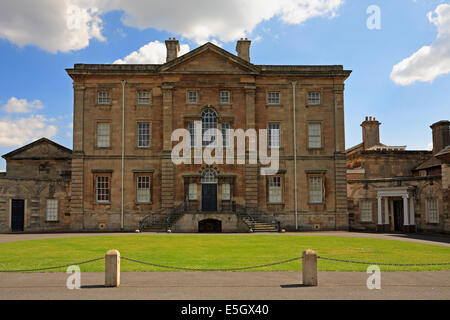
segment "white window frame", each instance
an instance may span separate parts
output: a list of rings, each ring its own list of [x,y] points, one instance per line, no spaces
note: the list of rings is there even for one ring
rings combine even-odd
[[[111,127],[110,123],[106,122],[98,122],[97,125],[97,147],[102,148],[106,148],[110,147],[110,139]],[[106,130],[102,130],[101,127],[103,127],[104,125],[104,129],[108,128],[106,134]]]
[[[323,178],[319,176],[310,176],[309,179],[309,202],[312,204],[322,204],[323,202]]]
[[[187,93],[186,99],[188,104],[198,104],[199,99],[198,95],[199,97],[198,91],[194,90],[188,90]]]
[[[226,90],[221,90],[223,91],[219,91],[219,103],[222,104],[230,104],[231,102],[231,92]]]
[[[360,202],[360,221],[363,222],[373,222],[372,201],[367,199],[361,199]]]
[[[279,105],[281,100],[280,97],[280,92],[278,91],[270,91],[268,92],[267,93],[267,104],[270,105]]]
[[[321,93],[319,92],[308,92],[308,105],[320,105],[321,103]]]
[[[311,149],[321,149],[322,147],[322,124],[320,123],[309,123],[308,126],[308,148]],[[314,131],[314,127],[318,128],[318,131]]]
[[[268,177],[268,202],[271,204],[279,204],[283,202],[282,178],[279,176],[270,176],[272,177]]]
[[[151,124],[148,122],[138,122],[137,130],[138,136],[138,147],[141,148],[149,148],[151,145]],[[141,128],[141,126],[148,126],[148,133],[147,130],[145,128]],[[148,139],[144,139],[147,137],[148,135]],[[143,142],[147,142],[147,144],[146,144]]]
[[[111,190],[111,188],[110,177],[105,175],[97,175],[95,180],[95,184],[96,202],[99,203],[109,203],[111,195],[110,196]],[[100,199],[100,197],[104,197],[107,199]],[[103,191],[107,191],[106,193]]]
[[[151,201],[151,181],[150,176],[146,175],[141,175],[143,176],[137,176],[136,179],[136,199],[137,203],[150,203]]]
[[[280,148],[281,144],[281,127],[280,123],[269,123],[268,126],[268,142],[269,148]]]
[[[439,218],[438,199],[436,198],[427,198],[426,201],[426,217],[427,223],[439,223]]]
[[[196,183],[190,183],[188,188],[188,200],[194,201],[197,200],[197,188],[198,188]]]
[[[110,92],[109,91],[101,90],[103,91],[98,91],[97,96],[97,104],[101,105],[104,104],[110,104],[111,102],[110,96]]]
[[[50,222],[57,221],[58,221],[58,200],[56,199],[47,199],[46,206],[46,221],[52,221]]]
[[[151,104],[152,100],[151,90],[141,90],[137,92],[137,104],[142,105],[147,105]]]

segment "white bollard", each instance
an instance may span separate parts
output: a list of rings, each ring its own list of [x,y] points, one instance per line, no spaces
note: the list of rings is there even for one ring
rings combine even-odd
[[[118,250],[112,249],[114,250],[110,250],[106,253],[105,260],[105,287],[118,287],[120,284],[120,253]]]
[[[316,252],[310,249],[303,251],[302,258],[302,273],[303,285],[306,286],[317,286],[318,284],[317,267],[317,256]]]

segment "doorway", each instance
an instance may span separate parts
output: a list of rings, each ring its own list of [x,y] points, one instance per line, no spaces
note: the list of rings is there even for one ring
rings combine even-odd
[[[393,200],[393,210],[394,226],[394,230],[395,232],[399,232],[403,231],[404,220],[403,204],[403,200]]]
[[[198,222],[198,232],[201,233],[221,233],[222,231],[222,227],[221,222],[220,220],[212,219],[205,219]]]
[[[212,169],[205,169],[202,173],[202,211],[207,212],[213,212],[217,211],[217,172]]]
[[[24,200],[18,199],[13,199],[11,205],[11,231],[14,232],[23,232],[24,230]]]

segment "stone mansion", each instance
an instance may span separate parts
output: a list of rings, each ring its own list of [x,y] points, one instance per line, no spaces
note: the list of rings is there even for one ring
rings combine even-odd
[[[242,39],[236,43],[236,56],[211,43],[207,43],[179,57],[179,41],[173,38],[166,41],[167,63],[138,65],[76,64],[66,72],[73,80],[74,100],[73,151],[44,138],[2,156],[7,160],[7,171],[0,179],[0,232],[134,231],[215,232],[346,230],[353,227],[370,231],[378,229],[376,221],[368,216],[379,217],[373,197],[375,191],[362,192],[372,181],[370,176],[357,176],[364,169],[361,161],[355,154],[370,158],[369,147],[345,150],[344,115],[344,82],[352,73],[341,66],[257,65],[250,62],[250,40]],[[244,163],[192,163],[174,164],[171,151],[178,142],[171,136],[177,128],[189,131],[192,150],[203,150],[208,129],[217,129],[225,146],[235,146],[231,129],[244,131],[266,129],[269,151],[277,149],[279,167],[276,174],[261,175],[263,164],[250,162],[251,152],[246,151]],[[435,231],[449,230],[444,215]],[[360,223],[359,206],[364,211],[366,222]],[[361,196],[375,209],[368,211],[366,202],[359,200]],[[347,199],[347,189],[358,199]],[[199,141],[195,125],[199,126],[202,137]],[[419,156],[425,161],[432,156],[427,153]],[[207,141],[214,141],[218,136],[209,136]],[[347,179],[352,180],[352,187],[348,187]],[[247,137],[246,146],[253,143]]]

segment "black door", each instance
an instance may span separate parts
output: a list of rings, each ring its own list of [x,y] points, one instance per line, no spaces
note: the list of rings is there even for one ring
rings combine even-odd
[[[212,212],[217,211],[217,184],[202,184],[202,211]]]
[[[394,217],[394,231],[399,232],[399,231],[403,231],[403,219],[404,215],[403,210],[403,200],[395,200],[393,201]]]
[[[17,232],[24,231],[24,200],[21,200],[13,199],[12,202],[11,226],[12,232]]]

